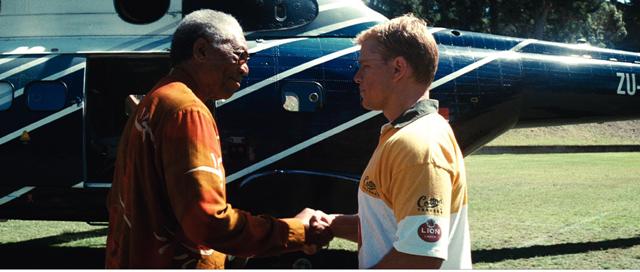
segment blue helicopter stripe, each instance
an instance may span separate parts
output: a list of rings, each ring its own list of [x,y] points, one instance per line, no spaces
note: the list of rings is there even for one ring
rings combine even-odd
[[[232,174],[227,177],[227,183],[234,181],[247,175],[261,168],[271,164],[314,144],[370,119],[382,113],[381,111],[370,111],[351,120],[313,137],[267,158]],[[536,40],[529,39],[523,41],[514,47],[507,51],[501,51],[490,55],[457,71],[436,80],[428,89],[431,90],[457,78],[490,62],[504,56],[520,50]]]

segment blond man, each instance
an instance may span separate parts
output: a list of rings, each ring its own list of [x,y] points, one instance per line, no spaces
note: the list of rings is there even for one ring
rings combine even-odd
[[[359,242],[359,268],[426,268],[471,269],[470,239],[467,217],[467,188],[463,156],[448,122],[437,113],[438,101],[429,99],[429,87],[433,80],[438,62],[438,48],[424,21],[411,15],[405,15],[376,26],[359,34],[356,42],[361,45],[359,61],[360,67],[354,78],[359,87],[363,107],[370,110],[381,110],[389,122],[382,127],[378,145],[361,177],[358,195],[358,215],[336,215],[330,226],[335,236]]]

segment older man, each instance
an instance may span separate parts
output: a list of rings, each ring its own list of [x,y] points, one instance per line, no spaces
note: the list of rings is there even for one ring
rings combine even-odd
[[[241,27],[232,16],[212,10],[199,10],[186,16],[177,28],[172,40],[171,51],[172,70],[142,99],[126,124],[119,145],[112,187],[108,198],[109,220],[106,255],[106,267],[111,268],[224,268],[226,254],[239,256],[269,255],[289,251],[301,250],[305,244],[325,244],[332,236],[320,221],[309,224],[313,210],[306,209],[295,218],[279,219],[268,216],[254,216],[244,211],[234,209],[226,202],[225,175],[217,127],[212,115],[203,102],[209,99],[223,99],[231,97],[240,86],[241,79],[248,74],[248,49]]]
[[[467,217],[467,188],[463,158],[451,128],[446,120],[437,113],[438,101],[429,99],[429,87],[433,80],[438,62],[437,46],[424,21],[410,15],[405,15],[376,26],[359,34],[356,42],[361,45],[359,61],[360,67],[354,79],[359,86],[363,107],[372,110],[381,110],[389,122],[382,127],[378,145],[362,175],[358,197],[358,215],[336,215],[330,226],[335,236],[359,242],[359,264],[361,268],[434,268],[457,269],[471,268],[470,241]]]

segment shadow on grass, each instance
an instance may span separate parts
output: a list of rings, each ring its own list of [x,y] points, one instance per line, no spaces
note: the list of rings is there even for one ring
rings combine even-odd
[[[478,250],[472,252],[473,263],[492,263],[507,260],[524,259],[529,258],[551,256],[570,254],[583,253],[591,251],[598,251],[612,249],[622,249],[640,245],[640,235],[639,237],[627,238],[593,242],[571,243],[548,245],[533,246],[521,248],[510,248]]]
[[[246,266],[249,269],[289,269],[293,268],[298,269],[358,269],[357,252],[345,250],[331,249],[333,250],[320,250],[317,254],[310,256],[303,253],[291,253],[276,257],[256,258],[250,259]]]
[[[20,242],[0,244],[0,269],[12,268],[17,269],[99,269],[104,267],[104,248],[70,247],[60,247],[56,245],[76,240],[106,235],[107,228],[100,228],[95,230],[51,236]],[[473,263],[489,263],[519,259],[580,253],[611,249],[622,249],[640,245],[640,236],[636,237],[593,242],[571,243],[520,248],[485,249],[472,251]],[[286,254],[280,257],[260,258],[251,259],[246,268],[320,268],[324,269],[341,268],[357,268],[357,252],[342,250],[324,250],[313,256],[307,256],[301,253]]]
[[[104,236],[107,234],[107,228],[99,229],[81,232],[67,233],[24,241],[20,242],[0,244],[0,256],[2,256],[2,261],[0,261],[0,268],[6,269],[11,268],[17,269],[28,268],[32,269],[77,268],[88,269],[93,268],[97,269],[104,268],[104,248],[72,247],[58,247],[57,245],[73,241],[89,238]]]

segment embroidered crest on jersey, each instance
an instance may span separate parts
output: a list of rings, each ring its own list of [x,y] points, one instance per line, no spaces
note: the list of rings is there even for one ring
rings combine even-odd
[[[443,214],[443,210],[441,206],[442,200],[438,198],[434,197],[428,197],[424,195],[423,195],[419,197],[417,201],[417,205],[418,211],[422,212],[426,212],[430,214],[440,215]]]
[[[438,241],[441,237],[442,232],[440,226],[433,219],[429,219],[424,223],[420,225],[417,232],[419,237],[423,240],[427,242],[433,243]]]
[[[370,181],[368,176],[365,176],[364,180],[363,181],[364,185],[363,186],[364,191],[368,192],[370,194],[375,196],[379,196],[375,182],[374,183],[371,179]]]

